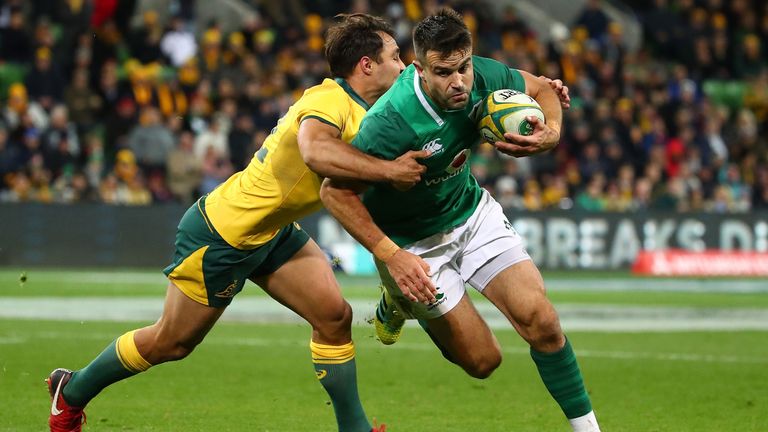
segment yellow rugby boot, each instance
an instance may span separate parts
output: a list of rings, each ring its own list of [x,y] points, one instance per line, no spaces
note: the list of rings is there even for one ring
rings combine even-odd
[[[385,345],[391,345],[399,340],[405,321],[405,319],[395,306],[389,294],[385,288],[380,286],[383,291],[379,304],[377,308],[374,320],[374,324],[377,338]]]

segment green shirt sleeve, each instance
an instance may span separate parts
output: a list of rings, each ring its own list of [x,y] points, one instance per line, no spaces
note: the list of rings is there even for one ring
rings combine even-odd
[[[525,80],[519,71],[511,68],[504,64],[495,60],[483,57],[473,56],[473,64],[478,88],[483,88],[492,91],[503,89],[511,89],[523,92],[526,90]]]
[[[389,102],[381,108],[370,112],[364,117],[357,135],[351,144],[363,152],[382,159],[393,160],[410,150],[417,141],[417,134]]]

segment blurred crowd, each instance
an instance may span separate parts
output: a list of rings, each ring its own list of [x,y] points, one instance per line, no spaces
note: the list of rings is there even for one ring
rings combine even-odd
[[[484,143],[474,151],[472,169],[476,178],[508,209],[573,209],[592,211],[635,211],[649,209],[676,211],[742,212],[768,208],[768,4],[755,0],[654,0],[629,2],[643,29],[643,42],[639,50],[626,49],[622,25],[611,18],[601,0],[589,0],[573,24],[543,30],[529,27],[510,7],[498,14],[490,1],[300,1],[246,1],[255,11],[228,31],[216,20],[200,25],[195,0],[172,0],[168,10],[139,10],[137,0],[0,0],[0,202],[96,202],[130,205],[170,202],[188,203],[245,167],[279,118],[304,90],[329,75],[323,55],[323,33],[338,12],[367,12],[387,17],[394,25],[406,65],[414,58],[409,33],[418,19],[447,3],[462,13],[475,38],[475,53],[497,59],[511,66],[562,80],[571,88],[572,106],[566,113],[561,144],[554,152],[529,158],[508,158]]]

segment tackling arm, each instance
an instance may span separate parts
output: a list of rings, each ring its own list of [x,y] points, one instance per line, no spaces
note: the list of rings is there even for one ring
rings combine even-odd
[[[435,301],[435,295],[436,290],[429,276],[429,267],[421,258],[398,247],[376,224],[362,202],[358,194],[365,190],[366,186],[358,182],[347,182],[326,178],[321,188],[320,195],[322,201],[326,208],[357,241],[374,254],[376,258],[385,263],[392,277],[397,283],[404,295],[412,301],[419,301],[426,304]]]
[[[425,151],[411,151],[406,153],[393,161],[375,158],[360,151],[351,145],[341,140],[341,134],[338,128],[313,118],[308,118],[301,122],[297,138],[300,151],[304,161],[311,170],[324,177],[352,180],[387,182],[413,184],[419,181],[422,173],[426,171],[426,167],[418,163],[416,159],[426,157],[429,153]]]

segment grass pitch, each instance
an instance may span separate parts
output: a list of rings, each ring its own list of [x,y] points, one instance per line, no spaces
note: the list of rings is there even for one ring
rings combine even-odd
[[[86,431],[334,431],[336,423],[327,397],[315,378],[308,351],[310,329],[305,324],[266,324],[221,321],[189,359],[156,367],[147,372],[109,387],[88,406]],[[569,331],[603,431],[768,431],[768,331],[646,332]],[[360,390],[368,415],[388,424],[389,431],[569,431],[568,424],[543,386],[523,342],[513,330],[495,330],[505,354],[502,366],[488,380],[474,380],[443,359],[420,328],[408,327],[399,343],[386,348],[373,339],[373,326],[361,325],[354,327]],[[43,380],[54,367],[81,368],[119,334],[150,322],[67,321],[0,318],[0,431],[45,431],[50,404]],[[23,287],[18,284],[19,269],[0,270],[0,317],[5,299],[23,297],[153,297],[161,304],[164,291],[162,274],[148,273],[125,274],[56,272],[32,271]],[[768,293],[730,293],[650,292],[645,281],[637,281],[637,290],[603,293],[587,290],[552,290],[554,305],[602,304],[683,306],[702,310],[717,307],[740,310],[768,309]],[[370,279],[342,278],[347,297],[375,301],[377,294]],[[252,285],[241,295],[264,296]]]

